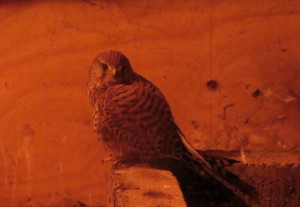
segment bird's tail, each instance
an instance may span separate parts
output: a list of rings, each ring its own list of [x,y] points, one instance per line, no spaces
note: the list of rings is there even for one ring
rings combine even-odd
[[[217,158],[211,155],[209,155],[201,151],[196,151],[180,131],[181,138],[186,150],[182,158],[186,165],[188,167],[201,177],[202,179],[207,181],[206,183],[213,188],[214,197],[219,194],[231,196],[234,194],[239,196],[243,193],[243,199],[246,203],[250,202],[251,198],[256,196],[256,192],[254,188],[248,184],[241,180],[240,180],[238,176],[230,172],[225,167],[232,164],[236,161],[229,159],[223,158]]]

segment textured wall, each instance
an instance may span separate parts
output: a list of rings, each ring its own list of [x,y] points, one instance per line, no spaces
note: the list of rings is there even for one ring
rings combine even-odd
[[[105,1],[83,0],[79,1],[9,1],[0,3],[0,139],[0,193],[0,206],[6,204],[68,204],[75,203],[79,200],[88,204],[98,205],[105,204],[106,196],[106,177],[108,165],[100,165],[99,161],[103,158],[103,151],[92,132],[91,121],[91,110],[87,101],[86,88],[88,65],[99,51],[112,48],[123,51],[130,59],[135,70],[154,82],[166,95],[178,123],[195,146],[205,149],[223,149],[228,150],[242,148],[257,150],[274,151],[299,149],[300,115],[299,105],[300,37],[300,1],[285,0],[245,1],[173,1]],[[208,90],[206,82],[215,79],[218,83],[216,90]]]

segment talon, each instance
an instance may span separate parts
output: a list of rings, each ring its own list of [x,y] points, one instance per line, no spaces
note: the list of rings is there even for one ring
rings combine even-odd
[[[110,155],[109,157],[104,158],[101,162],[101,164],[104,164],[104,162],[111,161],[115,161],[114,157],[112,156],[114,155]]]
[[[117,169],[122,163],[123,162],[118,160],[116,161],[115,161],[112,167],[112,169],[113,171]]]

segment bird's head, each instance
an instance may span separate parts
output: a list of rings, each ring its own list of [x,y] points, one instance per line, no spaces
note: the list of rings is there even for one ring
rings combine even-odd
[[[118,51],[108,50],[110,51],[104,51],[97,55],[92,64],[89,71],[90,77],[89,84],[89,94],[93,93],[100,93],[104,91],[111,86],[117,84],[130,84],[135,78],[135,74],[131,67],[130,63],[128,59],[125,55]]]

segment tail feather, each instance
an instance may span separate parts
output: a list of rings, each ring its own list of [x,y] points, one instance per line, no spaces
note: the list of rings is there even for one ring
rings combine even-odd
[[[183,159],[187,166],[193,170],[199,175],[209,180],[209,182],[224,187],[219,189],[221,193],[227,192],[226,194],[230,195],[229,191],[230,192],[236,195],[241,195],[241,191],[245,196],[243,194],[243,199],[246,203],[250,203],[251,198],[257,196],[256,190],[251,186],[244,181],[240,180],[238,176],[226,170],[226,166],[230,165],[237,162],[233,160],[224,158],[217,158],[213,156],[207,154],[201,151],[196,151],[188,141],[185,137],[181,131],[179,131],[180,136],[183,143],[185,147],[186,151],[183,155]]]
[[[204,172],[205,172],[214,178],[221,183],[224,183],[226,186],[226,180],[228,179],[232,179],[231,177],[232,173],[230,173],[226,170],[225,170],[223,166],[220,166],[216,160],[211,156],[206,155],[206,154],[201,151],[196,151],[188,141],[185,137],[183,133],[179,131],[180,136],[183,144],[184,144],[186,151],[183,158],[186,162],[191,164],[191,166],[195,167],[200,174]],[[236,189],[232,189],[233,191]],[[229,176],[228,178],[226,177]]]
[[[213,174],[211,170],[205,167],[205,166],[201,164],[200,165],[198,160],[194,158],[194,156],[188,153],[184,154],[183,160],[186,166],[192,171],[190,173],[192,176],[188,178],[194,182],[189,183],[188,186],[192,192],[196,194],[200,194],[200,196],[207,200],[215,202],[229,202],[233,199],[234,195],[234,192],[223,184],[223,181],[219,179],[216,175]]]
[[[197,150],[198,153],[201,154],[205,155],[208,159],[209,160],[213,160],[213,161],[218,163],[220,167],[226,167],[224,168],[231,166],[233,164],[240,163],[240,161],[235,159],[231,159],[226,157],[222,157],[217,155],[212,154],[211,155],[212,151],[204,151],[204,152],[201,150]]]

